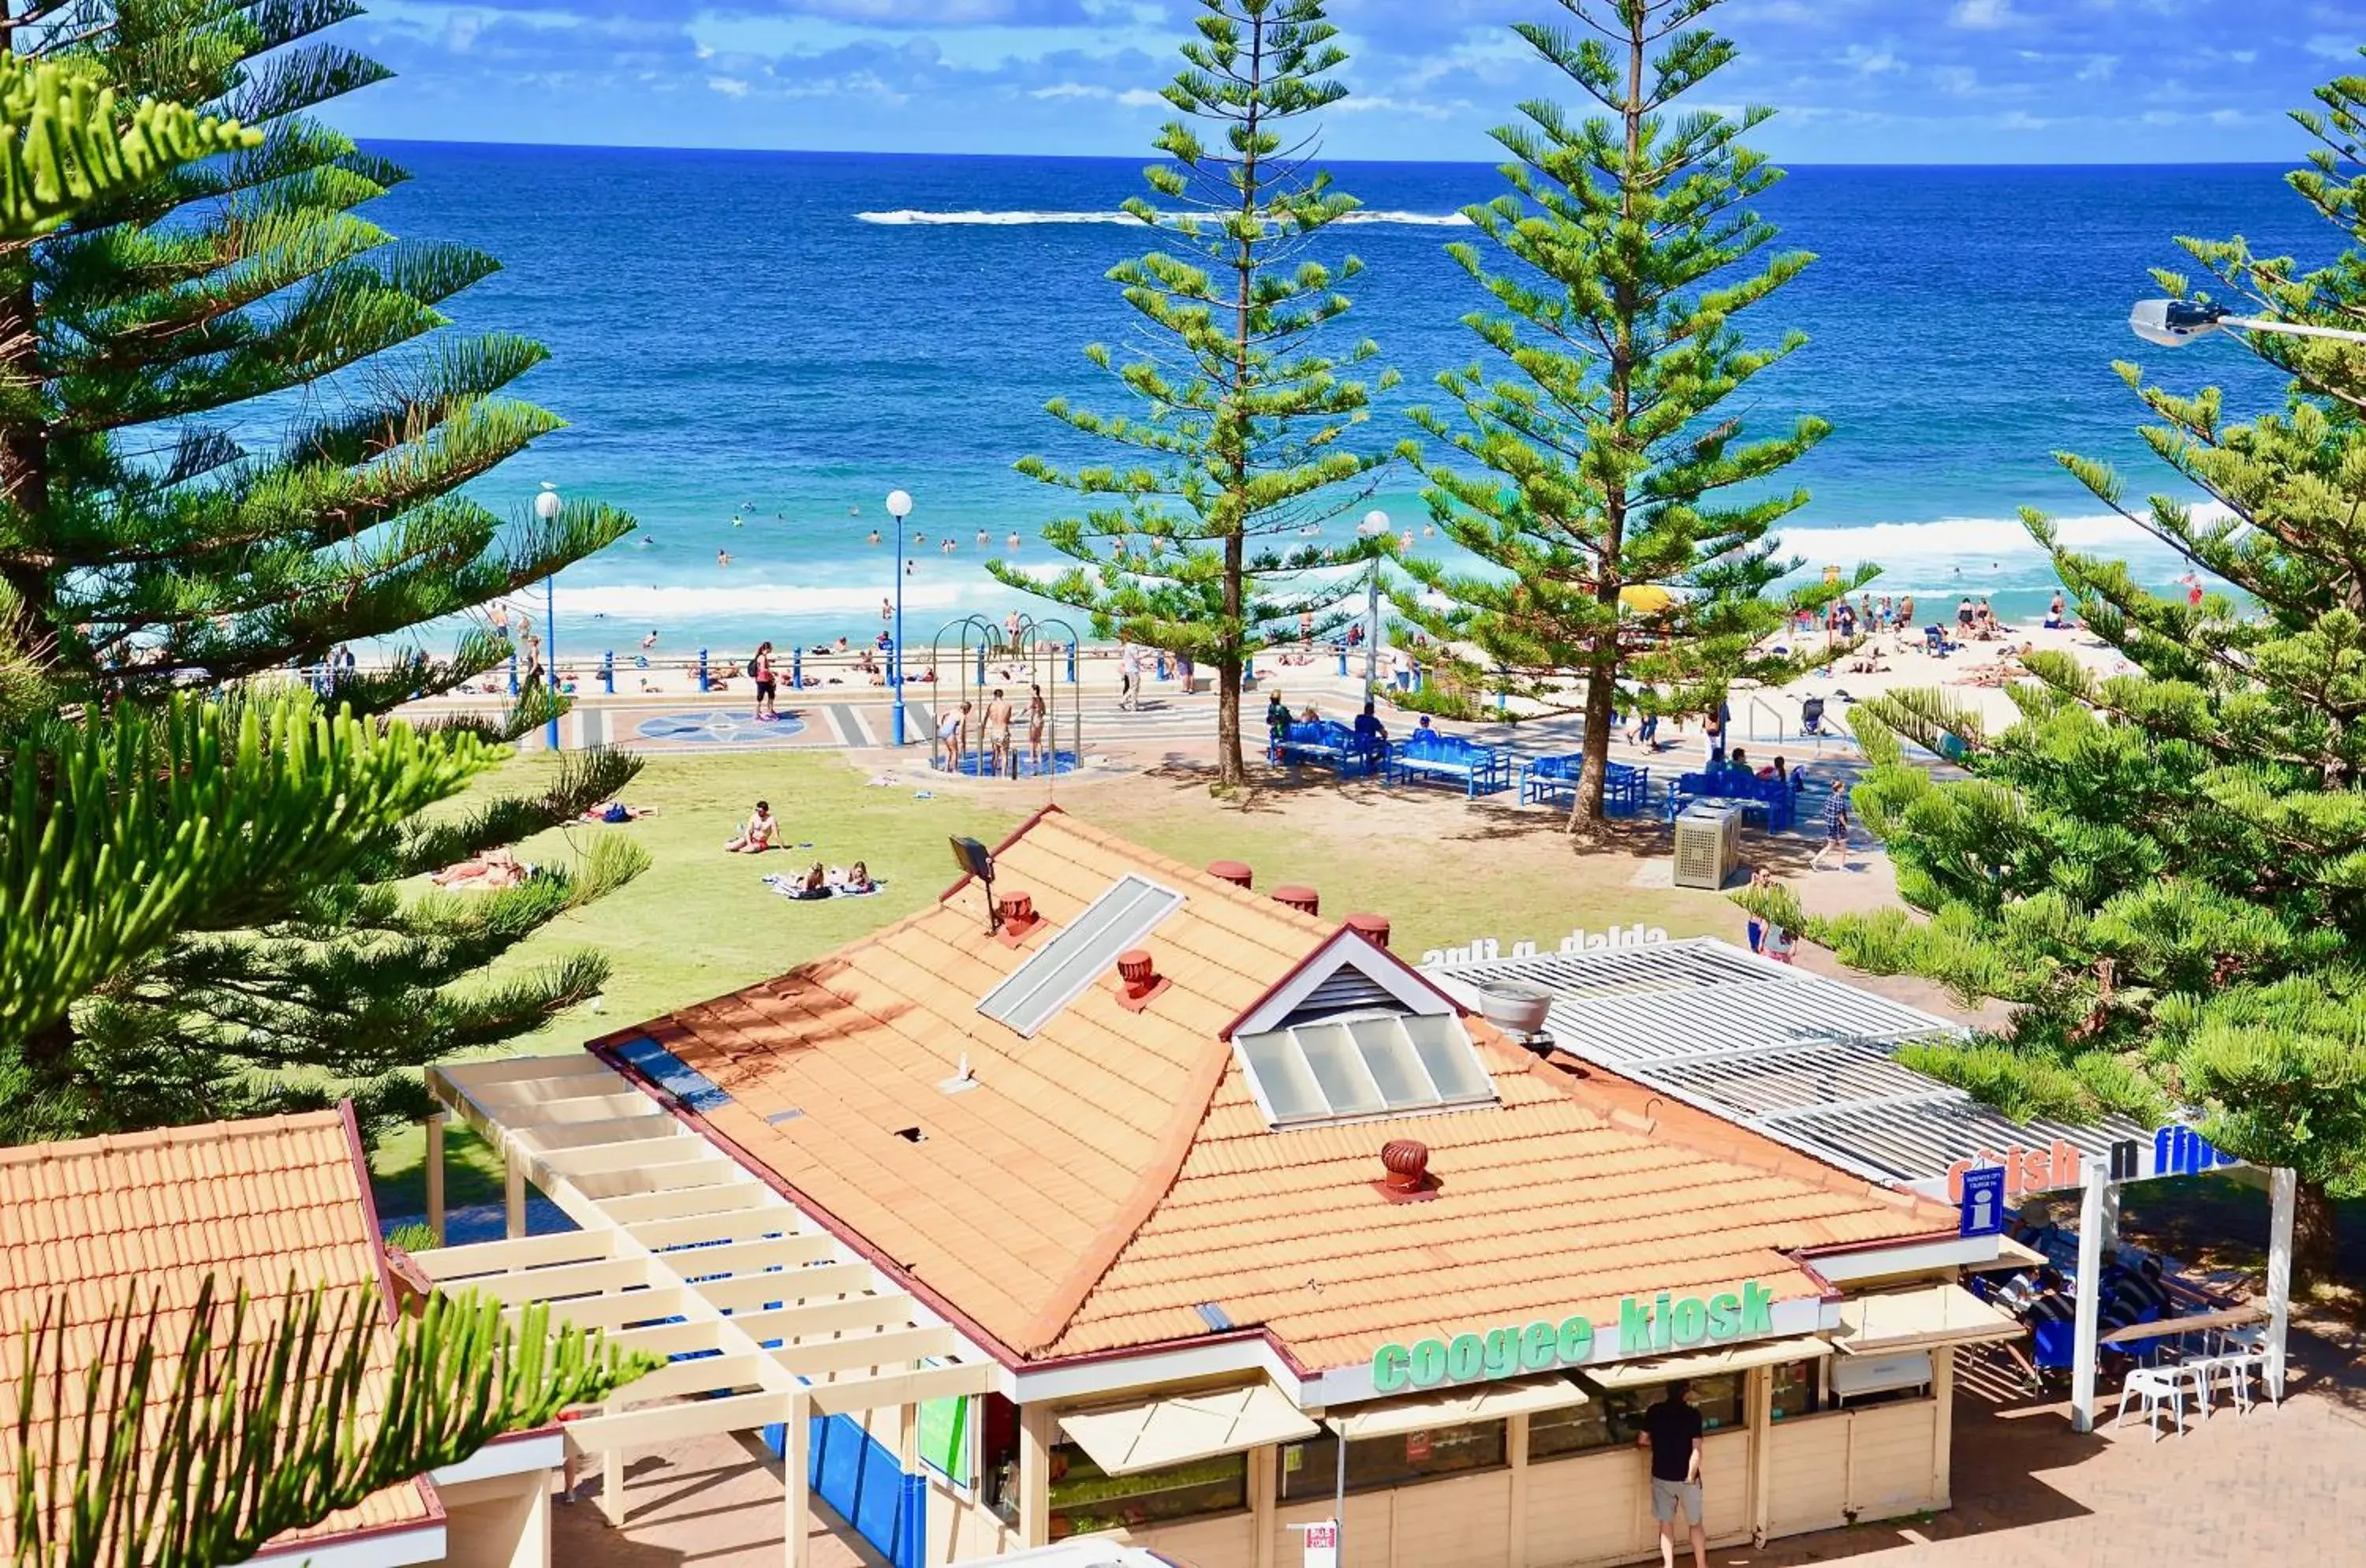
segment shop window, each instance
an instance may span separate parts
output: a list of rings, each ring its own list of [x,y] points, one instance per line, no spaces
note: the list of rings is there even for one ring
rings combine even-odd
[[[1020,1426],[1017,1404],[999,1393],[988,1393],[981,1400],[980,1460],[986,1503],[993,1514],[1013,1529],[1020,1525],[1019,1466]]]
[[[1772,1416],[1776,1421],[1813,1413],[1818,1407],[1820,1363],[1814,1360],[1799,1360],[1772,1367],[1773,1389]]]
[[[1617,1447],[1631,1447],[1643,1429],[1645,1411],[1662,1397],[1666,1387],[1655,1384],[1603,1391],[1588,1404],[1537,1414],[1530,1418],[1529,1456],[1532,1461]],[[1704,1434],[1742,1426],[1744,1418],[1743,1389],[1745,1374],[1731,1374],[1696,1380],[1691,1383],[1692,1402],[1702,1416]]]
[[[1107,1475],[1078,1445],[1061,1441],[1051,1450],[1049,1491],[1050,1533],[1053,1540],[1124,1528],[1132,1530],[1248,1509],[1246,1453],[1234,1453],[1119,1476]]]
[[[1507,1462],[1505,1422],[1499,1420],[1352,1440],[1348,1443],[1346,1486],[1348,1492],[1364,1492],[1501,1467]],[[1284,1445],[1281,1450],[1281,1495],[1285,1501],[1331,1496],[1338,1487],[1336,1437],[1328,1432],[1301,1442]]]

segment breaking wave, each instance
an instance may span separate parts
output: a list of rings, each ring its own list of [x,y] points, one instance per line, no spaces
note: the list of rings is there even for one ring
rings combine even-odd
[[[1122,210],[952,210],[896,209],[857,212],[856,219],[866,223],[889,226],[1008,226],[1112,224],[1140,225],[1137,219]],[[1469,227],[1469,220],[1459,213],[1435,214],[1396,210],[1355,210],[1335,220],[1342,225],[1380,225],[1425,227]],[[1161,215],[1170,219],[1210,215],[1171,212]]]

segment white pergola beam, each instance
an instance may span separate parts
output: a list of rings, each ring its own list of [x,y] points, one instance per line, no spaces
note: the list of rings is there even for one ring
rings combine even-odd
[[[611,1331],[667,1317],[684,1316],[690,1292],[682,1286],[667,1286],[614,1294],[573,1299],[551,1303],[551,1318],[589,1329]],[[509,1307],[503,1316],[513,1319],[524,1314],[524,1305]]]
[[[431,1084],[436,1077],[463,1089],[529,1079],[551,1080],[570,1077],[613,1077],[613,1070],[592,1055],[570,1054],[520,1056],[490,1061],[437,1064],[429,1069]]]
[[[993,1388],[994,1368],[986,1362],[971,1362],[907,1372],[814,1383],[806,1389],[816,1415],[856,1415],[884,1407],[988,1393]]]
[[[606,1198],[661,1190],[683,1190],[734,1184],[745,1176],[740,1168],[721,1156],[713,1155],[675,1163],[637,1165],[623,1169],[574,1176],[549,1168],[545,1161],[536,1161],[549,1175],[565,1179],[594,1202]]]
[[[635,1241],[654,1251],[704,1243],[727,1244],[760,1239],[774,1235],[795,1233],[799,1216],[783,1207],[734,1211],[629,1224],[623,1227]]]
[[[774,1360],[793,1373],[810,1378],[840,1371],[876,1369],[904,1370],[918,1359],[952,1354],[957,1348],[957,1338],[949,1327],[940,1325],[903,1329],[791,1345],[772,1352]]]
[[[803,1300],[858,1293],[871,1290],[878,1278],[871,1266],[864,1262],[815,1264],[779,1272],[738,1276],[701,1285],[698,1292],[715,1307],[727,1310],[768,1308],[776,1303],[783,1306]]]
[[[510,1136],[518,1146],[539,1155],[582,1147],[629,1144],[675,1136],[679,1124],[654,1108],[647,1114],[583,1121],[542,1123],[513,1129]]]
[[[774,1196],[770,1190],[750,1178],[736,1182],[700,1188],[622,1194],[593,1200],[591,1205],[610,1223],[628,1226],[652,1220],[737,1213],[761,1208]]]
[[[676,1360],[636,1381],[618,1393],[615,1403],[636,1406],[717,1391],[738,1392],[764,1385],[760,1354],[725,1354]]]
[[[736,1274],[752,1274],[770,1269],[800,1270],[806,1265],[837,1261],[839,1246],[834,1237],[819,1233],[806,1233],[714,1246],[651,1251],[670,1268],[688,1280]]]
[[[466,1276],[503,1273],[554,1265],[604,1260],[613,1256],[614,1234],[603,1231],[579,1230],[512,1240],[500,1240],[434,1249],[412,1255],[414,1263],[434,1281],[468,1283]]]
[[[605,1335],[606,1343],[626,1349],[670,1357],[703,1351],[721,1351],[723,1333],[716,1319],[700,1318],[687,1321],[612,1331]]]
[[[898,1329],[912,1325],[918,1314],[913,1300],[907,1294],[853,1296],[843,1299],[734,1313],[728,1320],[758,1341],[792,1340],[811,1336],[840,1332]]]
[[[559,1304],[563,1297],[597,1296],[671,1283],[670,1279],[653,1277],[646,1256],[630,1257],[529,1269],[512,1273],[480,1276],[468,1281],[469,1286],[509,1305],[521,1305],[538,1301]]]
[[[794,1394],[786,1389],[767,1391],[586,1418],[565,1424],[562,1429],[570,1445],[580,1455],[624,1449],[657,1447],[701,1436],[716,1435],[785,1422]]]
[[[710,1144],[673,1123],[666,1135],[527,1152],[534,1164],[546,1172],[572,1179],[627,1173],[637,1177],[645,1171],[658,1171],[691,1164],[713,1165],[718,1158]]]

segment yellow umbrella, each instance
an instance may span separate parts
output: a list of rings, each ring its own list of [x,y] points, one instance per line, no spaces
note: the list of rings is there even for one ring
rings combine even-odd
[[[1623,587],[1618,592],[1621,605],[1639,615],[1649,616],[1664,613],[1675,603],[1673,595],[1664,587],[1645,584]]]

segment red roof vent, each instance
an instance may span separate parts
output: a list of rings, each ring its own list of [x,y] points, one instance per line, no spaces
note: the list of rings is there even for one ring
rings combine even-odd
[[[1425,1145],[1415,1140],[1395,1139],[1384,1145],[1380,1156],[1387,1174],[1385,1180],[1372,1184],[1391,1202],[1422,1201],[1436,1197],[1439,1184],[1427,1173],[1429,1152]]]
[[[1148,951],[1136,948],[1121,953],[1117,962],[1119,977],[1118,1000],[1126,1010],[1139,1012],[1171,982],[1156,973],[1154,959]]]
[[[1317,891],[1311,887],[1295,885],[1284,885],[1275,888],[1271,896],[1274,900],[1311,917],[1319,914],[1319,897]]]
[[[1354,913],[1346,917],[1345,924],[1378,947],[1387,949],[1390,945],[1391,924],[1387,917],[1370,913]]]
[[[1033,909],[1031,893],[1023,891],[1007,891],[997,894],[996,906],[999,922],[998,939],[1008,946],[1016,947],[1043,920]]]
[[[1218,860],[1209,863],[1205,870],[1211,876],[1245,889],[1253,886],[1253,869],[1245,863],[1229,860]]]

